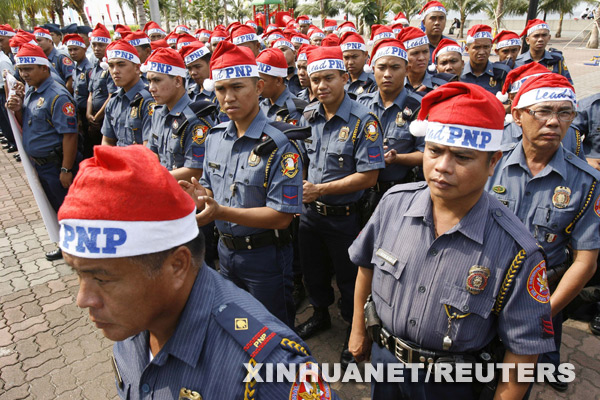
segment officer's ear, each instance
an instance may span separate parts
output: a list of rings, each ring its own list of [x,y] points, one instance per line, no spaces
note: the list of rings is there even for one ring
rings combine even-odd
[[[183,77],[179,76],[175,76],[175,84],[176,88],[182,87],[184,85],[183,81]]]
[[[262,79],[257,79],[256,84],[256,90],[258,95],[261,95],[264,89],[265,81]]]
[[[521,118],[523,110],[515,108],[513,109],[512,109],[511,113],[513,117],[514,122],[520,127],[522,127],[522,123]]]
[[[502,156],[502,152],[500,151],[495,151],[489,158],[489,165],[488,174],[490,177],[493,176],[495,167],[501,158]]]

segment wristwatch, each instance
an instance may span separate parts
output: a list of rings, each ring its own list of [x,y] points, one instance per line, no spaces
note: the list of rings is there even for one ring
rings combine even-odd
[[[68,169],[64,167],[61,167],[61,173],[71,173],[72,171],[72,169]]]

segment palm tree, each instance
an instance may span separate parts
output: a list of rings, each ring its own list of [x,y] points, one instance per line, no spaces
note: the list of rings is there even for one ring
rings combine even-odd
[[[37,25],[35,15],[40,12],[46,11],[50,8],[51,4],[52,4],[50,0],[22,0],[21,5],[25,13],[29,19],[31,29]]]
[[[243,19],[248,18],[251,14],[250,12],[251,8],[249,2],[245,0],[231,0],[231,10],[230,12],[233,19],[242,22]]]
[[[298,6],[297,13],[300,14],[304,14],[314,16],[320,16],[322,22],[327,17],[334,17],[338,15],[340,11],[344,8],[344,4],[342,1],[334,0],[319,0],[303,4]]]
[[[573,10],[580,2],[580,0],[542,0],[539,5],[539,10],[545,13],[554,12],[558,12],[560,15],[559,22],[559,26],[554,36],[560,39],[562,31],[562,25],[563,19],[566,14],[572,14]]]
[[[416,16],[422,7],[422,4],[413,0],[395,0],[388,3],[390,6],[389,10],[396,14],[401,11],[404,12],[407,18],[410,22],[412,16]]]
[[[528,8],[528,0],[492,0],[485,3],[485,7],[483,11],[487,14],[488,18],[494,20],[494,31],[497,32],[501,30],[501,21],[504,16],[513,15],[521,15],[526,13]]]
[[[597,49],[599,45],[599,40],[600,20],[600,3],[594,13],[594,21],[595,25],[591,32],[591,36],[586,45],[587,48],[592,48]]]
[[[135,0],[135,6],[137,17],[137,22],[141,29],[147,22],[147,18],[146,13],[144,6],[145,2],[144,0]]]
[[[89,22],[87,17],[84,11],[84,8],[85,0],[66,0],[65,6],[69,6],[75,10],[81,18],[82,22],[83,20],[84,25],[89,26]]]
[[[479,12],[483,10],[485,6],[485,0],[446,0],[444,3],[447,9],[455,10],[459,12],[460,16],[461,25],[459,37],[463,39],[463,32],[466,19],[468,15]]]

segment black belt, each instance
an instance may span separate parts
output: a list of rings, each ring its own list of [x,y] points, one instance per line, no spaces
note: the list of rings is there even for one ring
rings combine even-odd
[[[45,157],[31,157],[31,158],[36,165],[41,166],[51,162],[55,164],[60,165],[62,164],[62,158],[55,153],[51,153],[49,156]]]
[[[321,215],[326,216],[347,216],[352,214],[357,211],[357,207],[356,203],[352,203],[347,205],[328,205],[319,201],[315,201],[307,204],[314,211]]]
[[[392,181],[386,182],[380,182],[378,181],[373,188],[376,192],[380,193],[384,193],[385,192],[389,189],[397,184],[401,183],[399,182]]]
[[[283,230],[271,230],[253,235],[241,236],[233,236],[228,234],[218,233],[223,244],[230,250],[250,250],[271,245],[282,246],[291,242],[292,239],[290,227]]]

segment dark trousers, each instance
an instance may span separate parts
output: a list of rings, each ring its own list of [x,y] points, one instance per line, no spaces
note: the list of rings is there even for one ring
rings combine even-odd
[[[355,282],[358,268],[349,260],[348,249],[360,232],[359,219],[357,214],[346,216],[323,216],[305,206],[305,211],[301,217],[299,229],[299,237],[300,257],[305,285],[308,291],[311,303],[316,307],[327,307],[334,302],[334,291],[331,285],[331,278],[335,274],[338,288],[341,294],[341,315],[348,323],[352,321]]]
[[[371,382],[371,396],[372,400],[408,400],[445,399],[476,400],[472,383],[452,383],[434,382],[433,369],[431,373],[428,384],[425,380],[427,369],[423,368],[419,370],[417,382],[411,382],[412,374],[412,370],[408,369],[404,369],[402,375],[404,382]],[[375,366],[380,363],[385,364],[402,364],[388,350],[374,343],[372,347],[371,362]],[[383,378],[388,376],[386,368],[384,369]]]
[[[560,351],[562,336],[562,330],[563,316],[561,310],[552,320],[554,332],[554,339],[556,350],[551,352],[541,354],[538,359],[538,363],[552,363],[557,369],[560,362]]]
[[[85,159],[93,157],[93,147],[101,144],[102,140],[102,135],[101,131],[102,121],[101,121],[99,126],[93,125],[86,120],[87,125],[87,131],[83,137],[83,158]]]
[[[249,250],[230,250],[219,240],[218,249],[221,274],[241,288],[246,290],[258,300],[276,317],[293,329],[295,318],[295,309],[292,294],[293,288],[292,267],[293,249],[291,243],[283,246],[271,245]]]
[[[34,163],[33,164],[36,170],[43,189],[53,209],[57,212],[62,204],[69,189],[63,187],[60,181],[60,170],[61,166],[55,163],[50,162],[41,166]],[[72,169],[74,178],[78,170],[79,163],[83,157],[78,153]]]
[[[9,118],[7,109],[5,108],[6,98],[5,94],[4,89],[0,89],[0,129],[7,140],[11,145],[16,145]]]
[[[217,240],[215,236],[215,224],[216,223],[212,222],[199,228],[202,233],[205,239],[205,256],[204,258],[207,265],[212,268],[216,269],[215,261],[218,259]]]

